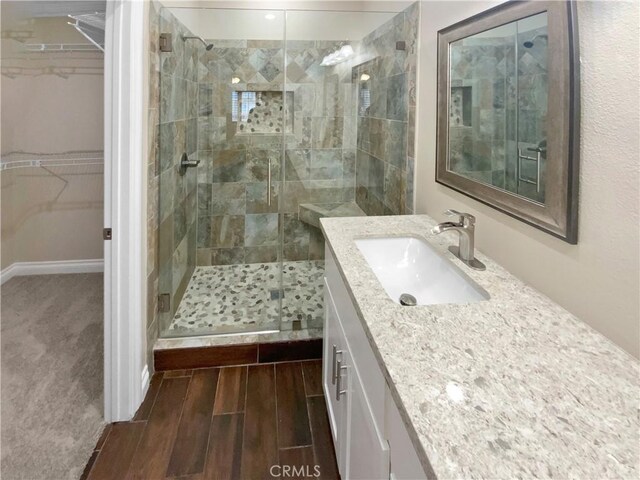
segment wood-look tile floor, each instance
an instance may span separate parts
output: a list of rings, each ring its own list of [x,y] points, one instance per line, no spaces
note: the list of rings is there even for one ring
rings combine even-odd
[[[321,360],[245,366],[160,372],[154,375],[149,390],[141,407],[132,421],[112,424],[106,428],[83,474],[83,479],[150,479],[181,478],[193,480],[216,479],[312,478],[339,479],[321,382]]]

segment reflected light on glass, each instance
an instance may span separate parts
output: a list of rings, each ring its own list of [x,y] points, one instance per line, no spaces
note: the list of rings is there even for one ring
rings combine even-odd
[[[353,55],[354,51],[351,45],[343,45],[341,48],[328,55],[323,58],[321,65],[324,66],[332,66],[345,61]]]

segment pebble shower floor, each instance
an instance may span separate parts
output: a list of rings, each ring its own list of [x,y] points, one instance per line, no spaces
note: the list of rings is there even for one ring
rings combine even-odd
[[[295,328],[322,328],[324,314],[323,289],[324,261],[288,261],[282,263],[283,296],[282,301],[282,328],[280,324],[278,292],[280,262],[268,263],[196,267],[179,307],[169,328],[169,335],[195,335],[240,333],[276,330],[291,330]],[[293,322],[300,319],[299,325]]]

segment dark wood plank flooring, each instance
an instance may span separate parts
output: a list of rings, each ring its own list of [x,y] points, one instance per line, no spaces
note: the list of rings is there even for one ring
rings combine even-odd
[[[83,479],[147,479],[154,480],[182,478],[191,480],[226,479],[252,480],[276,477],[294,479],[314,478],[339,479],[321,384],[321,362],[317,360],[306,361],[168,371],[155,373],[143,403],[132,421],[113,424],[106,428],[83,474]]]

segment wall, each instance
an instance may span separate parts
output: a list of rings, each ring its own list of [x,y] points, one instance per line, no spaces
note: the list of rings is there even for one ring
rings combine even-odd
[[[425,213],[439,219],[445,209],[452,208],[472,213],[477,217],[476,246],[514,274],[555,301],[635,356],[640,356],[640,284],[638,271],[640,259],[639,206],[639,93],[638,28],[639,6],[636,2],[578,2],[578,18],[581,64],[581,112],[579,242],[574,247],[442,186],[435,183],[436,93],[436,74],[437,30],[491,7],[495,2],[424,2],[421,29],[418,126],[420,133],[417,160],[417,213]]]
[[[354,82],[358,84],[357,99],[356,203],[368,215],[380,215],[413,213],[414,158],[415,130],[417,40],[420,4],[416,3],[373,31],[360,41],[358,57],[371,59],[354,66]],[[398,49],[396,42],[405,42],[404,49]]]
[[[320,230],[298,220],[298,205],[306,203],[352,202],[355,198],[354,169],[355,149],[354,116],[350,114],[353,96],[350,71],[340,72],[319,65],[325,55],[335,50],[341,43],[333,41],[303,41],[287,42],[286,105],[277,117],[285,113],[285,131],[275,132],[267,134],[248,131],[232,118],[232,92],[268,92],[282,96],[285,80],[285,41],[207,39],[214,44],[214,49],[200,53],[199,121],[198,214],[198,265],[213,265],[272,262],[279,259],[279,231],[282,226],[284,233],[283,259],[292,261],[323,259],[324,247]],[[267,177],[269,162],[272,169],[271,206],[267,201]],[[284,141],[285,145],[285,169],[280,168]],[[251,113],[255,125],[260,106]],[[231,78],[237,78],[239,83],[231,84]]]
[[[11,2],[2,2],[3,39],[2,46],[2,161],[36,158],[102,157],[103,143],[103,54],[98,51],[75,53],[41,53],[25,52],[22,43],[12,39],[14,35],[30,33],[26,43],[57,43],[61,42],[88,43],[67,22],[66,18],[44,19],[19,19],[12,10]],[[103,219],[103,175],[101,166],[51,167],[52,173],[40,168],[24,168],[2,171],[2,269],[16,262],[100,259],[103,255],[102,227]]]
[[[182,156],[186,153],[189,159],[195,159],[197,154],[198,76],[198,58],[201,44],[193,41],[184,41],[181,37],[193,35],[166,8],[160,11],[160,31],[172,33],[173,52],[160,52],[160,107],[159,142],[158,146],[160,175],[159,186],[159,227],[158,250],[159,272],[159,294],[170,294],[170,312],[160,313],[160,329],[168,326],[183,296],[194,269],[196,260],[197,212],[197,169],[191,167],[182,173],[179,168]]]
[[[144,21],[145,49],[144,53],[147,64],[145,70],[144,85],[146,114],[141,123],[147,133],[147,141],[144,146],[143,159],[146,163],[146,239],[145,243],[147,263],[146,274],[146,304],[144,316],[146,320],[146,363],[151,373],[153,372],[153,347],[159,335],[159,318],[158,304],[159,282],[158,247],[159,233],[159,196],[160,166],[158,149],[159,145],[159,126],[160,74],[159,51],[158,45],[160,29],[159,4],[155,1],[145,2]]]

